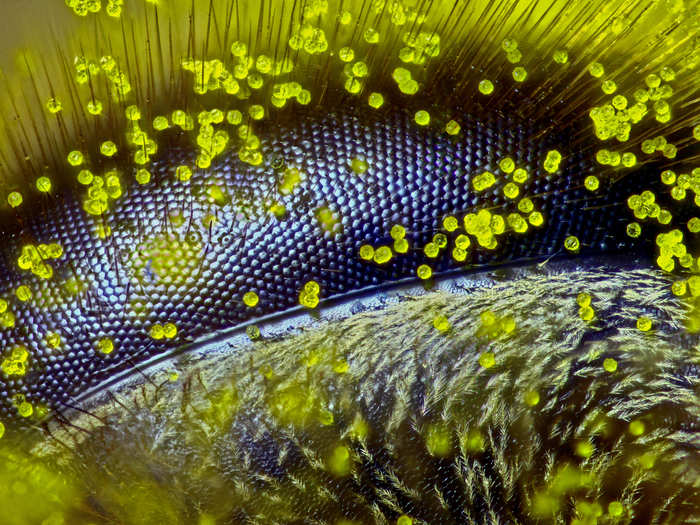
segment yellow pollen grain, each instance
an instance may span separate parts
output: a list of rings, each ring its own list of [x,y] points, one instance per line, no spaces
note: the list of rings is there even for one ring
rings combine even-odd
[[[251,307],[255,307],[258,303],[259,302],[259,298],[257,294],[253,291],[247,291],[243,296],[243,301],[246,306]]]
[[[618,367],[618,364],[616,360],[612,358],[606,358],[603,363],[603,367],[607,372],[612,373],[616,371]]]
[[[495,364],[495,354],[492,352],[484,352],[479,356],[478,361],[481,366],[486,369],[492,368]]]
[[[527,406],[533,407],[537,405],[540,401],[540,394],[536,391],[531,390],[524,393],[524,401]]]
[[[643,316],[639,318],[638,318],[636,322],[636,325],[637,329],[643,332],[647,332],[651,330],[653,325],[653,323],[651,319],[647,317]]]
[[[580,248],[580,244],[579,239],[575,236],[569,236],[565,239],[564,244],[564,246],[567,251],[573,252],[577,252]]]
[[[108,338],[102,338],[97,341],[96,346],[98,351],[103,354],[107,355],[111,354],[114,350],[114,344],[112,340]]]
[[[427,126],[430,122],[430,116],[428,112],[424,110],[420,110],[415,113],[414,119],[417,124],[423,126]]]
[[[368,102],[369,106],[376,109],[380,108],[384,103],[384,98],[382,94],[380,93],[374,92],[369,95]]]
[[[42,176],[37,179],[36,184],[36,189],[42,193],[49,193],[52,188],[52,183],[48,176]]]
[[[478,87],[479,92],[483,94],[484,95],[489,95],[493,93],[494,89],[494,85],[491,81],[487,79],[484,79],[479,82]]]
[[[390,248],[386,246],[379,246],[374,253],[373,260],[378,264],[384,264],[391,260],[392,256],[392,252]]]
[[[18,299],[23,302],[29,301],[32,297],[32,292],[30,288],[26,285],[20,285],[16,290],[15,294]]]
[[[359,252],[360,258],[361,258],[368,261],[373,259],[375,250],[374,249],[371,245],[362,245],[360,248]]]
[[[420,279],[425,280],[429,279],[432,275],[432,271],[431,267],[425,264],[421,264],[417,269],[417,274]]]
[[[15,191],[8,193],[7,200],[8,204],[13,208],[17,208],[18,207],[22,204],[23,200],[23,198],[20,192]]]
[[[461,129],[461,127],[456,121],[452,120],[451,120],[446,124],[445,129],[446,133],[453,136],[458,135]]]

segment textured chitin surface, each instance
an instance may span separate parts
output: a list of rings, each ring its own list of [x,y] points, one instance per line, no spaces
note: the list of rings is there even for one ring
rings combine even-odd
[[[628,216],[618,202],[629,192],[628,180],[638,186],[646,171],[613,183],[605,193],[595,194],[568,182],[594,170],[594,166],[574,150],[556,174],[545,173],[537,163],[550,149],[563,147],[568,135],[560,133],[533,140],[538,125],[497,118],[463,117],[463,133],[455,138],[417,127],[403,111],[361,118],[348,111],[307,118],[260,132],[266,164],[253,168],[230,154],[186,182],[172,181],[174,167],[192,157],[185,148],[168,151],[169,158],[156,164],[151,187],[129,190],[97,224],[87,219],[80,202],[65,194],[26,225],[22,235],[9,233],[2,249],[3,296],[10,296],[21,283],[34,290],[30,302],[15,301],[11,311],[22,330],[0,330],[0,348],[20,344],[32,349],[24,377],[10,377],[1,387],[3,414],[15,415],[14,396],[20,392],[34,403],[57,407],[119,371],[133,369],[139,362],[186,342],[183,336],[153,338],[150,329],[157,324],[171,323],[190,340],[214,330],[299,305],[299,292],[312,280],[319,284],[321,298],[414,276],[419,265],[429,262],[435,271],[483,263],[518,261],[558,254],[567,235],[577,235],[583,252],[631,249],[633,240],[624,234]],[[459,232],[449,233],[442,224],[451,213],[460,218],[488,203],[492,221],[518,211],[516,201],[506,199],[498,188],[475,193],[473,177],[486,170],[498,170],[497,161],[508,156],[532,174],[520,191],[539,196],[533,203],[545,217],[558,217],[519,236],[498,237],[499,247],[477,251],[461,264],[451,257],[430,258],[422,248],[439,232],[446,234],[448,252]],[[56,277],[47,284],[19,269],[16,262],[29,235],[38,243],[59,243],[65,253],[50,262]],[[392,244],[391,226],[403,225],[409,250],[382,264],[357,256],[363,245],[379,246]],[[61,334],[60,353],[47,347],[47,334]],[[260,302],[251,307],[243,302],[245,292],[256,292]],[[286,211],[280,218],[269,212],[272,203],[284,205]],[[101,227],[112,230],[104,240],[94,232]],[[352,168],[359,160],[367,163],[367,170]],[[115,347],[109,354],[99,351],[102,344]],[[168,191],[159,191],[167,181]]]

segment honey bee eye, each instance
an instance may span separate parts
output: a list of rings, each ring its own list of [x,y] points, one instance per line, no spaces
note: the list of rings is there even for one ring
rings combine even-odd
[[[691,522],[698,520],[697,423],[697,278],[698,184],[697,9],[688,3],[643,1],[418,3],[400,0],[235,3],[224,0],[72,0],[44,9],[58,20],[49,47],[35,38],[52,30],[30,6],[5,10],[31,30],[4,49],[19,67],[8,74],[0,104],[0,442],[0,500],[11,523],[307,523],[331,524]]]

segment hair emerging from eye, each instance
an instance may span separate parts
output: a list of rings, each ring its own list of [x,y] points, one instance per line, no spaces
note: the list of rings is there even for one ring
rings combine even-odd
[[[69,0],[63,11],[76,15],[50,51],[30,50],[19,55],[20,75],[9,76],[2,111],[0,207],[0,406],[3,453],[0,500],[19,509],[14,523],[501,523],[686,523],[700,520],[698,486],[697,242],[700,183],[697,77],[699,7],[679,2],[500,2],[324,1],[290,2]],[[525,266],[500,278],[481,272],[471,281],[439,281],[444,273],[493,269],[505,264]],[[288,333],[271,331],[278,315],[292,312]],[[422,284],[396,293],[386,291],[408,279]],[[581,259],[581,264],[552,262],[561,255]],[[588,259],[606,252],[619,259]],[[352,301],[360,290],[372,299]]]

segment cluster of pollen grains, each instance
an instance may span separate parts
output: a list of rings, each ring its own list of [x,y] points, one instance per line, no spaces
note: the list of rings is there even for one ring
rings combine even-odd
[[[668,142],[667,138],[662,135],[658,136],[644,140],[641,144],[640,148],[643,153],[649,156],[652,156],[657,153],[661,153],[664,158],[671,159],[675,159],[678,150],[677,146],[672,143]]]
[[[485,310],[479,314],[480,326],[475,335],[491,340],[495,340],[513,335],[517,327],[516,320],[509,314],[499,314],[491,310]]]
[[[592,306],[592,298],[590,294],[586,292],[582,292],[577,295],[576,301],[579,307],[578,315],[581,319],[587,322],[593,321],[595,317],[595,311]]]
[[[690,173],[681,173],[677,175],[673,170],[668,169],[661,172],[660,177],[662,183],[670,187],[670,195],[674,201],[685,201],[687,194],[687,190],[691,190],[695,194],[694,199],[694,203],[696,207],[700,207],[700,167],[694,167]]]
[[[62,247],[57,243],[50,244],[40,244],[36,246],[29,244],[22,247],[21,255],[18,257],[17,264],[20,269],[30,271],[35,275],[43,279],[50,279],[53,275],[53,267],[45,261],[60,258],[63,253]]]
[[[178,332],[177,327],[173,322],[168,322],[162,325],[157,323],[152,326],[149,331],[150,336],[155,340],[172,339],[176,337]]]
[[[117,18],[121,16],[124,4],[124,0],[107,0],[103,10],[102,0],[66,0],[66,4],[77,16],[84,17],[89,15],[98,13],[102,11],[110,17]],[[146,0],[152,3],[155,3],[159,0]]]
[[[674,270],[676,262],[674,258],[678,261],[679,266],[686,268],[691,268],[696,261],[691,254],[687,252],[687,248],[683,241],[683,232],[678,229],[674,229],[666,233],[660,233],[656,238],[656,242],[659,248],[659,255],[656,261],[660,268],[669,272]]]
[[[8,376],[16,375],[19,376],[24,376],[26,372],[27,361],[29,356],[29,353],[26,347],[21,345],[17,345],[12,348],[9,354],[3,360],[1,366],[2,372]]]
[[[311,309],[315,308],[319,304],[319,300],[320,286],[317,282],[312,280],[306,283],[301,291],[299,295],[299,304],[306,307]]]
[[[232,44],[230,50],[234,65],[228,66],[220,59],[207,60],[187,59],[182,61],[182,68],[191,73],[194,84],[194,92],[199,95],[215,92],[223,93],[240,105],[241,109],[215,109],[200,112],[195,118],[181,109],[173,113],[172,122],[184,131],[196,133],[196,142],[201,148],[195,164],[201,169],[207,169],[213,160],[225,150],[232,138],[236,143],[240,160],[253,166],[260,166],[264,160],[260,149],[261,143],[253,128],[253,124],[269,117],[267,108],[268,103],[278,110],[284,108],[291,99],[301,106],[311,103],[311,93],[297,81],[284,79],[294,71],[294,63],[287,57],[277,60],[265,54],[251,55],[245,43],[237,41]],[[307,52],[322,52],[320,47],[306,47]],[[220,125],[234,127],[233,138],[231,133]],[[161,128],[166,125],[167,120],[157,124]],[[321,39],[312,35],[309,39]]]
[[[677,132],[650,136],[650,116],[655,122],[651,129],[668,130],[668,126],[684,119],[684,115],[674,115],[672,108],[678,96],[678,88],[674,87],[679,78],[676,66],[663,65],[655,67],[655,71],[625,83],[623,93],[616,93],[617,87],[613,81],[608,87],[603,80],[602,88],[605,93],[613,96],[603,105],[594,107],[588,112],[593,122],[595,135],[602,143],[614,140],[619,143],[628,143],[625,152],[600,147],[595,154],[596,162],[614,173],[623,170],[633,170],[644,164],[652,162],[661,167],[658,171],[662,185],[652,183],[654,187],[627,196],[627,206],[636,220],[628,224],[626,232],[629,237],[635,239],[640,238],[647,227],[642,225],[642,221],[648,223],[648,230],[657,232],[661,230],[656,236],[658,266],[665,271],[695,271],[696,261],[692,249],[683,242],[682,225],[694,234],[695,222],[689,217],[688,190],[695,194],[695,206],[700,205],[698,178],[700,171],[697,167],[684,165],[679,171],[688,171],[677,175],[675,162],[672,169],[665,162],[677,160],[679,144],[688,141]],[[598,62],[589,65],[589,73],[596,78],[602,78],[606,69]],[[598,178],[592,179],[590,175],[584,185],[593,192],[601,186]],[[613,179],[626,176],[623,172],[612,175]],[[673,293],[678,295],[681,289],[678,285]]]
[[[400,48],[399,53],[399,58],[402,62],[420,65],[425,64],[429,58],[434,58],[438,56],[440,52],[440,36],[436,33],[422,31],[417,33],[404,33],[403,40],[405,46]]]
[[[513,212],[502,215],[485,209],[465,214],[461,220],[451,214],[443,218],[442,225],[443,232],[436,233],[422,248],[423,253],[428,260],[436,260],[444,250],[448,250],[453,261],[457,263],[465,263],[471,246],[493,251],[498,247],[498,237],[508,233],[525,234],[530,226],[539,227],[545,223],[542,211],[536,210],[532,198],[524,197],[512,204]],[[382,265],[390,262],[395,256],[407,253],[410,247],[404,226],[394,225],[390,230],[393,246],[381,245],[376,247],[369,244],[362,245],[359,250],[360,259]],[[504,157],[498,163],[499,167],[508,181],[503,186],[502,192],[507,199],[512,202],[520,195],[520,185],[526,182],[529,177],[528,170],[517,166],[512,157]],[[498,180],[495,174],[488,170],[472,177],[472,186],[475,192],[480,193],[494,186]],[[545,172],[553,173],[558,170],[561,156],[557,150],[549,150],[543,162]],[[426,264],[421,264],[417,270],[417,276],[425,281],[432,276],[432,268]]]
[[[521,50],[519,49],[518,42],[512,38],[507,38],[502,41],[501,47],[505,54],[506,61],[512,64],[518,64],[523,57]],[[518,65],[514,67],[511,74],[514,81],[518,83],[524,82],[527,78],[528,74],[526,68]],[[484,89],[480,91],[484,94],[489,94],[493,90],[487,85],[483,85]],[[483,87],[480,83],[480,89]]]

